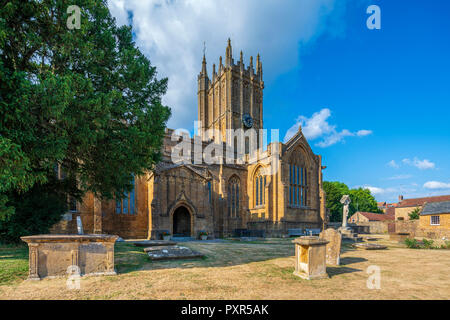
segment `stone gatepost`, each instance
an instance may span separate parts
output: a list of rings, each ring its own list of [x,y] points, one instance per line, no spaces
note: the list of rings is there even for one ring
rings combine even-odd
[[[295,245],[295,268],[294,275],[307,280],[328,278],[328,274],[326,272],[326,246],[328,241],[315,236],[303,236],[292,241]]]

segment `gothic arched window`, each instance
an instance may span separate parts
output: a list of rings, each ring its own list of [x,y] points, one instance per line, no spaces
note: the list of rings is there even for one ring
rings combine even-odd
[[[299,165],[295,164],[289,164],[289,203],[291,206],[300,207],[307,206],[307,195],[308,191],[307,178],[307,169]]]
[[[239,178],[235,176],[234,176],[229,180],[228,187],[228,199],[229,213],[230,217],[238,217],[239,213],[239,204],[240,200],[239,191]]]
[[[120,199],[121,198],[116,198],[116,213],[119,214],[131,214],[131,215],[135,214],[135,181],[134,176],[132,182],[133,187],[131,191],[127,193],[124,193],[123,197]]]
[[[254,182],[254,191],[255,207],[257,206],[261,206],[265,204],[265,195],[266,177],[262,175],[261,168],[259,168],[255,174],[253,182]]]

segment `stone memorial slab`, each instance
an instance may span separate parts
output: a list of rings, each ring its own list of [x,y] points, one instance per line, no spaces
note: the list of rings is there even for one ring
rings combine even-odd
[[[340,232],[331,228],[329,228],[320,233],[320,238],[329,242],[326,246],[326,265],[340,265],[340,254],[342,238]]]
[[[189,248],[181,246],[158,246],[156,247],[149,247],[144,249],[144,250],[152,261],[168,260],[177,259],[186,259],[201,258],[205,256],[199,252],[193,251]]]
[[[138,247],[145,247],[164,246],[168,246],[175,245],[178,243],[173,241],[157,240],[145,240],[143,241],[139,241],[133,242],[134,245]]]
[[[368,250],[380,250],[387,249],[387,246],[371,243],[356,243],[352,245],[353,247]]]

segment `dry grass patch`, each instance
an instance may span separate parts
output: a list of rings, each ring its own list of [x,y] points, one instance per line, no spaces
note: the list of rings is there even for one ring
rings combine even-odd
[[[7,299],[448,299],[450,295],[450,279],[448,273],[450,265],[450,250],[420,250],[408,249],[400,244],[390,241],[382,235],[377,242],[389,245],[387,250],[373,251],[354,249],[348,245],[344,245],[341,256],[342,266],[326,268],[330,279],[307,281],[294,276],[294,247],[289,239],[279,239],[247,243],[234,241],[224,242],[190,242],[181,244],[205,254],[207,258],[194,260],[150,261],[142,249],[127,243],[118,243],[116,247],[116,266],[119,276],[87,277],[81,279],[81,290],[67,290],[66,279],[43,280],[38,282],[22,281],[16,284],[6,283],[0,286],[0,299]],[[366,284],[368,276],[366,272],[369,265],[378,265],[381,269],[381,290],[368,290]]]

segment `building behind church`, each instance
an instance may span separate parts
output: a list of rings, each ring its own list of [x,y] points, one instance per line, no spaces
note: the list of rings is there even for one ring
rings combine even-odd
[[[220,56],[218,68],[213,64],[211,78],[207,72],[207,64],[204,56],[198,80],[198,134],[191,138],[184,137],[171,129],[167,129],[163,145],[162,160],[153,171],[139,177],[135,177],[133,190],[122,199],[102,201],[87,193],[81,203],[73,203],[62,221],[53,227],[53,233],[71,233],[75,231],[76,216],[80,216],[86,233],[101,233],[116,234],[124,238],[141,238],[158,239],[164,231],[174,235],[197,237],[200,231],[206,231],[213,237],[229,236],[238,229],[261,230],[268,236],[281,236],[292,228],[322,228],[325,218],[325,197],[322,187],[322,171],[321,156],[314,154],[300,129],[287,143],[278,142],[264,143],[263,130],[263,69],[259,54],[254,68],[252,56],[247,67],[241,51],[239,60],[235,64],[229,39],[224,62]],[[209,152],[212,145],[216,154],[218,149],[223,151],[219,161],[207,164],[202,155]],[[182,152],[183,161],[173,161],[174,152],[181,142],[189,146],[189,152]],[[227,152],[232,154],[233,161],[222,159]],[[232,132],[243,132],[245,137],[240,140]],[[254,133],[256,144],[251,142]],[[236,147],[242,145],[242,153]]]

